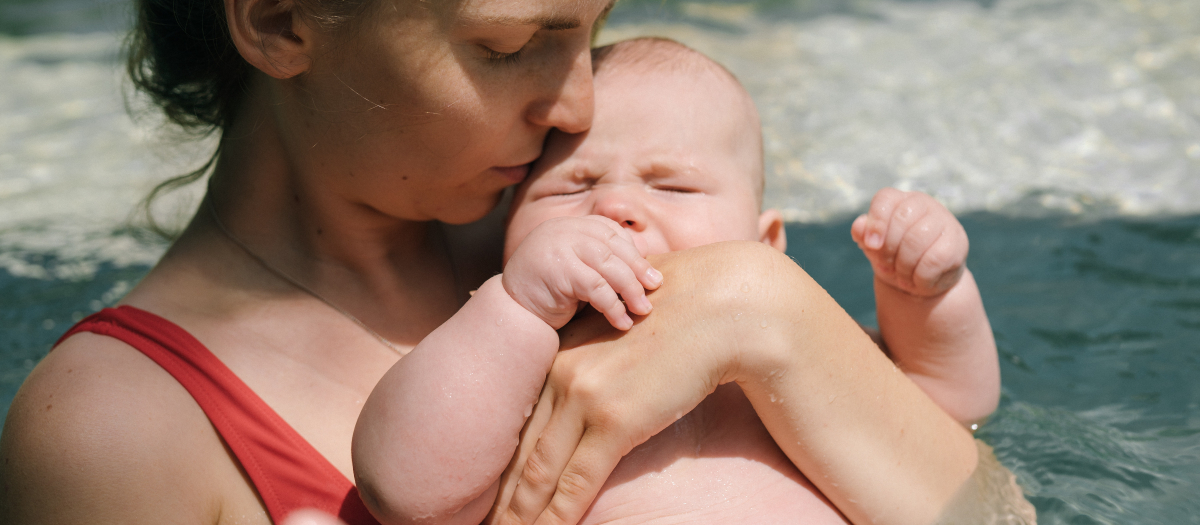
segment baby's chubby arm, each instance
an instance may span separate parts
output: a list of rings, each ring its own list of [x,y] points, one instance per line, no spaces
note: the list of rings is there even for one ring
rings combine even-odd
[[[560,345],[556,330],[572,318],[581,302],[591,302],[616,328],[627,329],[633,324],[617,294],[624,297],[630,312],[644,316],[651,308],[644,289],[658,288],[662,276],[640,255],[628,233],[613,221],[600,217],[551,219],[531,232],[508,261],[504,273],[485,282],[463,308],[426,338],[386,373],[363,406],[354,434],[352,452],[357,487],[368,508],[383,523],[481,523],[495,500],[500,475],[514,454],[522,426],[538,396]]]
[[[943,206],[927,194],[886,188],[875,195],[868,212],[855,220],[851,229],[852,237],[870,261],[874,272],[877,315],[883,341],[894,362],[940,406],[958,421],[967,424],[981,420],[993,412],[998,402],[1000,383],[996,346],[977,286],[972,275],[965,265],[969,244],[966,233],[957,219]]]

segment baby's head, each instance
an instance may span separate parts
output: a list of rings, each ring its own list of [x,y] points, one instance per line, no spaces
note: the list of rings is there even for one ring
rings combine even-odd
[[[726,240],[759,240],[783,250],[786,243],[780,214],[775,209],[760,213],[763,182],[761,130],[756,109],[747,92],[728,71],[705,56],[678,43],[663,39],[636,39],[594,50],[595,116],[590,131],[572,135],[552,130],[542,156],[534,165],[529,179],[518,188],[510,213],[506,240],[505,261],[532,229],[548,219],[566,216],[603,215],[625,226],[646,255],[674,251]]]

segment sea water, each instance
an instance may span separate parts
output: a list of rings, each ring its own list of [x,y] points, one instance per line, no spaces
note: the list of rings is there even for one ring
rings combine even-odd
[[[678,39],[720,60],[748,86],[762,114],[767,162],[767,205],[782,209],[789,220],[789,253],[863,323],[874,323],[869,266],[849,240],[849,221],[884,185],[927,191],[960,215],[971,239],[970,266],[979,282],[1000,349],[1004,387],[1001,408],[977,434],[1017,476],[1043,523],[1200,523],[1200,386],[1200,85],[1200,0],[778,0],[732,1],[621,0],[601,41],[653,34]],[[155,182],[197,166],[212,149],[212,138],[188,139],[164,126],[123,81],[118,51],[129,8],[118,0],[0,0],[0,294],[0,406],[5,409],[22,380],[71,322],[120,299],[166,248],[130,212]],[[198,187],[162,201],[157,215],[176,225],[192,211]]]

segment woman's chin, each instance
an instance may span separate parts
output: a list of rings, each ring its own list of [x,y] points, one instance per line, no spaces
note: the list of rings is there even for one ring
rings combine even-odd
[[[468,198],[464,198],[440,211],[435,219],[446,224],[457,225],[469,224],[482,220],[495,210],[502,200],[504,193],[502,189],[492,195]]]

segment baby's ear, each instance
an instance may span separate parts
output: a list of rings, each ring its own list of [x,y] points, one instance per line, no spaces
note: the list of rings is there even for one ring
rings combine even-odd
[[[786,252],[787,240],[782,215],[777,209],[768,209],[761,213],[758,222],[758,233],[760,242],[773,247],[781,252]]]

